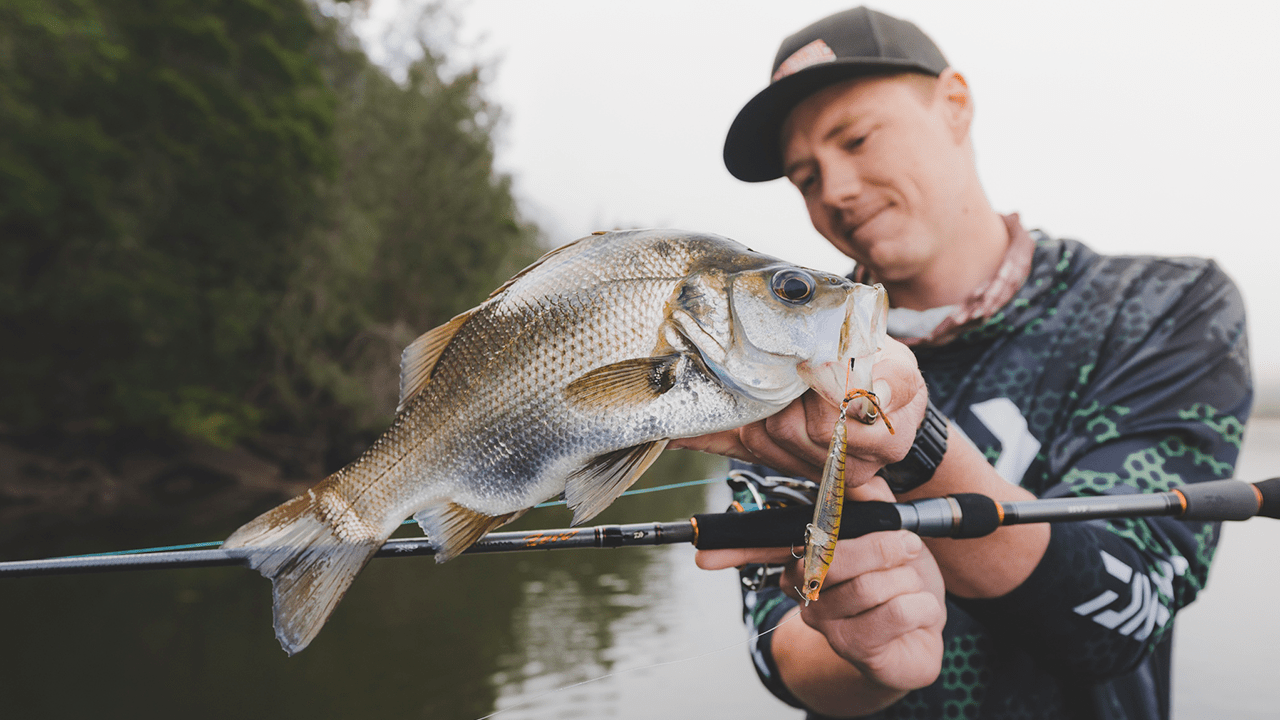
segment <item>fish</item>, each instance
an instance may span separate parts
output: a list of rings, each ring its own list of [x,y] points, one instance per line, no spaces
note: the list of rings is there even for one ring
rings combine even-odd
[[[221,547],[272,581],[275,636],[289,656],[301,651],[314,639],[360,570],[405,519],[414,517],[442,563],[458,555],[478,539],[544,501],[563,495],[577,525],[591,519],[624,492],[675,438],[692,437],[735,428],[768,417],[811,388],[836,406],[844,399],[849,361],[856,358],[863,387],[870,387],[869,359],[883,343],[887,302],[882,288],[856,284],[841,276],[800,267],[757,252],[723,236],[676,230],[646,229],[591,234],[548,253],[495,290],[486,301],[417,338],[402,353],[399,407],[390,427],[361,456],[304,493],[250,521],[228,537]]]

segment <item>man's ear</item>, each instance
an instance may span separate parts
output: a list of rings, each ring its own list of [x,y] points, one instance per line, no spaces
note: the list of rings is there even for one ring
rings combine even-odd
[[[973,97],[964,76],[950,67],[940,74],[935,89],[935,102],[941,101],[946,120],[951,129],[955,140],[960,143],[968,136],[973,117]]]

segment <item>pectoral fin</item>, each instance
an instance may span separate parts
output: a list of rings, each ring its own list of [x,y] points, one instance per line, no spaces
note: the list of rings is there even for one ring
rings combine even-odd
[[[565,390],[566,400],[582,409],[601,411],[620,410],[646,404],[656,399],[674,386],[679,355],[672,354],[658,357],[630,359],[596,368],[570,382]]]
[[[566,482],[565,497],[567,506],[574,511],[573,525],[581,524],[595,516],[629,488],[658,457],[670,440],[663,439],[599,455],[584,467],[570,475]]]

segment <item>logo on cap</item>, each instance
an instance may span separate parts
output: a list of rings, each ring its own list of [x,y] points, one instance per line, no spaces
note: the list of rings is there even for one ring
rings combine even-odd
[[[811,66],[836,60],[837,56],[822,39],[817,39],[801,48],[792,54],[784,61],[779,66],[772,77],[771,82],[776,82],[781,79]]]

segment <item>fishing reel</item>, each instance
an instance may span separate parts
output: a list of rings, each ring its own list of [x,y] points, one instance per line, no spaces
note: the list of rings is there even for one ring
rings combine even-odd
[[[748,465],[735,462],[725,479],[734,497],[727,512],[744,513],[797,505],[814,506],[819,486],[817,482],[805,479],[773,475],[768,468],[760,465]],[[744,591],[753,592],[769,585],[777,585],[783,570],[781,565],[750,564],[740,567],[739,572]]]

